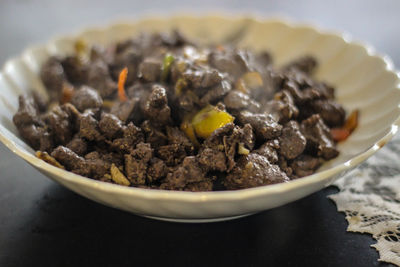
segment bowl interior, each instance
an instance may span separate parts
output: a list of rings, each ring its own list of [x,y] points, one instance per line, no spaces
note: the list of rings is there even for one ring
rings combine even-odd
[[[294,58],[307,54],[315,56],[319,62],[319,67],[315,75],[319,79],[327,82],[335,87],[337,99],[345,108],[349,112],[355,109],[359,110],[361,115],[359,125],[352,135],[344,142],[339,144],[340,156],[322,166],[319,172],[341,164],[372,147],[382,138],[392,131],[397,131],[397,126],[393,124],[400,115],[400,87],[398,74],[394,72],[392,64],[385,58],[375,55],[371,49],[359,44],[346,41],[342,36],[332,33],[322,32],[306,25],[295,25],[277,20],[259,21],[247,18],[238,19],[223,17],[179,17],[151,19],[146,19],[132,23],[123,23],[104,28],[98,28],[84,31],[74,36],[56,38],[47,45],[32,47],[24,52],[21,57],[8,61],[0,74],[0,132],[8,141],[12,141],[18,147],[33,154],[32,149],[19,139],[16,129],[12,122],[12,117],[18,107],[17,95],[31,90],[35,90],[46,93],[38,75],[41,64],[51,55],[65,55],[72,52],[74,40],[78,38],[83,39],[92,44],[106,44],[131,37],[141,32],[152,31],[167,31],[174,28],[178,28],[186,35],[203,43],[223,43],[229,40],[235,40],[238,46],[247,47],[257,50],[267,50],[272,53],[276,65],[281,65]]]

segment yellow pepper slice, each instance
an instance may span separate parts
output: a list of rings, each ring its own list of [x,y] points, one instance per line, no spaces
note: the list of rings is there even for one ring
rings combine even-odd
[[[225,125],[234,121],[234,117],[228,113],[217,108],[213,106],[209,105],[198,112],[192,119],[192,123],[196,136],[203,138],[207,138],[217,129]]]
[[[189,117],[187,116],[183,121],[181,124],[180,128],[186,135],[197,148],[200,145],[197,139],[193,126],[190,121]]]

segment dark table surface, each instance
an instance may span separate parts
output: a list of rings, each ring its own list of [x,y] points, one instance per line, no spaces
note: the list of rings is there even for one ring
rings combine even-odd
[[[346,232],[347,224],[343,214],[337,212],[334,203],[325,196],[337,192],[333,186],[293,203],[248,217],[232,221],[208,224],[190,224],[168,223],[143,218],[97,204],[71,192],[46,178],[0,144],[0,266],[150,266],[154,265],[179,266],[389,266],[377,261],[378,253],[369,246],[375,242],[370,236]],[[392,58],[396,66],[400,65],[400,40],[398,11],[400,7],[400,1],[320,1],[248,1],[245,6],[242,1],[222,1],[202,0],[202,5],[194,10],[194,5],[199,5],[198,1],[109,1],[62,1],[0,0],[0,61],[1,65],[8,57],[18,54],[27,44],[44,41],[55,34],[73,31],[84,25],[108,22],[120,17],[133,18],[145,13],[190,10],[198,12],[224,10],[231,12],[250,13],[266,16],[273,14],[283,15],[298,20],[315,23],[329,29],[343,30],[352,33],[355,39],[367,41]]]

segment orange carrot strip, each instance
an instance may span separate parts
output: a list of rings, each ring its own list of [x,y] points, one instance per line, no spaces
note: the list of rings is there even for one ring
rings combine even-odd
[[[344,128],[348,130],[349,130],[350,133],[357,127],[358,123],[359,112],[358,110],[354,110],[349,116],[346,121],[343,127]]]
[[[347,129],[339,128],[334,128],[332,129],[331,130],[331,134],[334,141],[338,142],[343,141],[349,137],[350,133]]]
[[[74,93],[74,89],[71,85],[64,83],[62,89],[61,99],[60,100],[61,104],[64,104],[70,102]]]
[[[118,84],[118,95],[121,102],[123,102],[127,101],[127,96],[126,98],[125,90],[124,86],[127,78],[128,70],[126,66],[120,73],[119,75]]]
[[[346,140],[355,129],[358,125],[359,112],[358,110],[354,110],[348,117],[343,126],[339,128],[335,128],[331,129],[331,134],[334,141],[338,142]]]

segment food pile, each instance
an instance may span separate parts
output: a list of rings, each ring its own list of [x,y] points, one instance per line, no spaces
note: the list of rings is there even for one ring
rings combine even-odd
[[[145,188],[193,191],[232,190],[285,182],[314,173],[323,162],[334,158],[339,154],[335,143],[345,139],[357,125],[357,113],[353,113],[347,123],[345,109],[335,101],[334,88],[310,77],[317,66],[316,60],[309,56],[304,56],[279,69],[273,68],[271,55],[266,52],[255,53],[249,50],[227,45],[202,46],[187,39],[177,30],[170,33],[142,34],[138,37],[113,44],[107,47],[89,46],[82,41],[77,41],[74,54],[63,58],[51,57],[42,66],[40,76],[48,92],[48,98],[35,93],[19,96],[19,108],[13,119],[22,138],[35,150],[38,157],[53,165],[86,177],[116,184]]]

